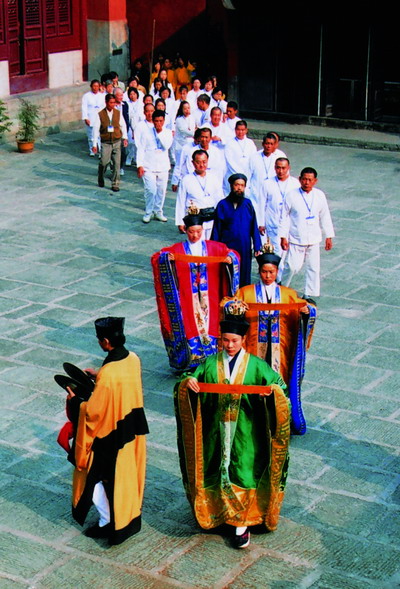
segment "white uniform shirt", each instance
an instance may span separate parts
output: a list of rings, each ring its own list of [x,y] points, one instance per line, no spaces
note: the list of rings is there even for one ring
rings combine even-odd
[[[221,184],[218,178],[211,172],[207,171],[203,178],[194,172],[185,175],[179,186],[177,197],[176,206],[175,225],[184,225],[183,219],[191,202],[200,209],[215,207],[223,197],[223,193]]]
[[[82,100],[82,120],[88,119],[90,122],[90,126],[93,126],[94,121],[97,113],[105,107],[105,94],[100,92],[96,93],[89,91],[83,95]]]
[[[202,94],[202,90],[201,89],[197,91],[196,91],[192,89],[192,90],[189,91],[187,95],[187,101],[190,103],[192,110],[197,108],[197,99],[200,94]]]
[[[204,111],[198,108],[196,108],[193,113],[197,127],[200,128],[206,127],[208,122],[209,124],[211,119],[211,113],[210,115],[211,110],[212,109],[208,108]]]
[[[240,141],[237,137],[227,143],[225,149],[225,154],[227,169],[227,177],[233,174],[240,173],[245,174],[249,180],[249,167],[250,159],[257,151],[254,141],[246,137]]]
[[[212,140],[211,144],[215,147],[220,148],[218,149],[224,150],[227,143],[230,139],[229,131],[227,129],[225,123],[221,122],[218,126],[213,126],[211,122],[204,125],[206,127],[211,129],[212,137],[217,136],[222,140],[220,141],[216,141]]]
[[[278,236],[286,238],[291,243],[302,246],[313,245],[321,242],[322,238],[322,230],[326,237],[330,238],[334,237],[334,230],[325,194],[321,190],[314,188],[307,194],[300,188],[290,191],[286,196],[281,219],[278,230]]]
[[[135,134],[135,140],[137,148],[137,167],[143,167],[146,171],[155,172],[164,172],[170,170],[170,163],[168,151],[171,146],[173,137],[171,130],[164,127],[160,133],[156,133],[154,126],[147,125],[147,127],[140,133],[139,138]]]
[[[154,86],[154,82],[153,82],[150,89],[149,93],[154,99],[155,100],[160,97],[158,92],[155,90]],[[164,83],[166,82],[162,83],[169,88],[171,92],[171,96],[174,96],[174,92],[172,84],[170,82]]]
[[[143,102],[144,94],[142,91],[137,88],[135,89],[137,90],[139,95],[138,98],[137,102],[141,103],[142,107],[143,106]],[[126,102],[130,102],[129,98],[128,97],[128,91],[125,91],[123,95],[123,100]]]
[[[227,106],[227,101],[223,100],[216,101],[212,96],[211,98],[210,105],[211,108],[215,107],[219,107],[225,115],[226,112]]]
[[[195,149],[199,149],[199,145],[193,141],[191,141],[184,145],[183,145],[180,157],[177,160],[172,174],[171,183],[173,185],[178,185],[181,180],[185,175],[193,170],[193,165],[191,164],[191,168],[187,170],[187,162],[191,163],[191,155]],[[186,157],[189,153],[189,158]]]
[[[127,101],[128,106],[129,118],[129,123],[132,130],[134,130],[137,124],[142,120],[142,116],[144,116],[142,113],[143,110],[142,105],[139,100],[138,100],[134,102],[130,100]]]
[[[195,121],[193,116],[189,115],[188,117],[182,116],[176,118],[175,123],[175,130],[174,143],[182,148],[186,144],[191,140],[193,140],[193,137],[195,129]]]
[[[250,171],[249,183],[250,185],[250,192],[253,203],[258,203],[260,199],[262,185],[265,180],[272,178],[276,175],[275,168],[275,161],[280,157],[286,157],[285,153],[277,148],[270,156],[265,156],[262,149],[255,154],[251,158],[249,167]]]
[[[147,133],[148,129],[152,129],[154,126],[152,122],[148,122],[146,119],[142,119],[136,124],[135,131],[135,142],[137,145],[140,141],[141,136],[143,133]]]
[[[224,162],[223,155],[218,148],[215,147],[210,144],[207,152],[209,156],[208,160],[207,171],[212,171],[219,180],[221,185],[221,189],[222,191],[223,176],[225,167]],[[199,145],[195,145],[187,150],[185,145],[182,150],[179,169],[180,176],[175,176],[175,169],[174,172],[174,179],[177,178],[178,182],[172,182],[178,184],[186,173],[191,173],[194,169],[192,161],[192,155],[197,149],[202,149]]]
[[[237,116],[232,119],[228,118],[225,120],[225,124],[227,128],[227,132],[230,139],[234,139],[235,137],[235,129],[236,123],[240,120],[242,120]]]
[[[300,186],[300,183],[297,178],[290,176],[285,181],[280,181],[275,174],[275,177],[263,181],[261,189],[259,203],[259,210],[256,211],[259,225],[267,227],[269,229],[276,229],[278,228],[286,195]]]

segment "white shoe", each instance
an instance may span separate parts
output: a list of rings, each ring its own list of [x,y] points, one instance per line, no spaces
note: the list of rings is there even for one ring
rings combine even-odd
[[[152,217],[152,215],[150,214],[145,214],[142,219],[142,222],[147,224],[148,223],[151,221]]]
[[[155,219],[162,222],[167,222],[168,219],[161,213],[156,213],[154,216]]]
[[[126,160],[125,165],[125,166],[129,166],[127,167],[131,166],[132,162],[132,160]]]
[[[124,169],[120,169],[120,176],[124,176],[125,172],[124,173]]]
[[[91,157],[95,157],[95,154],[93,152],[89,152],[89,156]]]

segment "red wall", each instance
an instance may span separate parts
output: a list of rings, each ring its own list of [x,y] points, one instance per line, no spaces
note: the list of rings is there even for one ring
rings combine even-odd
[[[123,20],[126,19],[126,0],[88,0],[88,13],[87,18],[92,20],[107,21]]]
[[[164,0],[154,0],[150,3],[149,0],[128,0],[127,5],[127,16],[131,37],[131,53],[132,59],[146,55],[151,53],[153,30],[153,20],[156,19],[155,30],[155,47],[159,46],[170,38],[193,19],[201,14],[206,8],[206,0],[176,0],[172,3]],[[185,48],[176,48],[181,51]],[[199,42],[201,39],[201,34],[199,34]]]

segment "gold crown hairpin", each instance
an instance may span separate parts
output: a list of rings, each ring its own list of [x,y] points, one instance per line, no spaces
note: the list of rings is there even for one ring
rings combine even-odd
[[[240,317],[244,317],[245,314],[247,310],[247,306],[244,302],[236,298],[226,304],[225,307],[225,314],[227,317],[231,316]]]
[[[200,209],[194,204],[192,200],[189,202],[189,206],[186,213],[188,215],[199,215],[200,213]]]
[[[267,240],[263,245],[260,251],[260,255],[265,254],[273,254],[274,252],[274,247],[270,241],[268,237]]]

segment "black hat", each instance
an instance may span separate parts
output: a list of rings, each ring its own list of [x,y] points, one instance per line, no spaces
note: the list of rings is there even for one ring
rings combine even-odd
[[[187,210],[187,215],[183,219],[186,228],[197,225],[203,225],[204,219],[198,208],[194,205],[192,201],[190,201],[190,204]]]
[[[111,337],[117,337],[123,335],[123,330],[125,321],[125,317],[110,317],[100,318],[95,321],[96,336],[99,340],[108,339]]]
[[[232,185],[235,181],[240,180],[244,180],[247,185],[247,179],[246,175],[240,173],[236,173],[236,174],[231,175],[228,179],[229,184]]]
[[[225,304],[224,309],[224,320],[220,322],[221,333],[231,333],[243,336],[246,334],[249,327],[249,323],[245,319],[246,306],[242,301],[235,299]]]
[[[266,243],[262,246],[261,252],[256,258],[258,264],[260,268],[265,264],[272,264],[278,267],[281,260],[279,256],[275,254],[273,246],[268,239]]]

